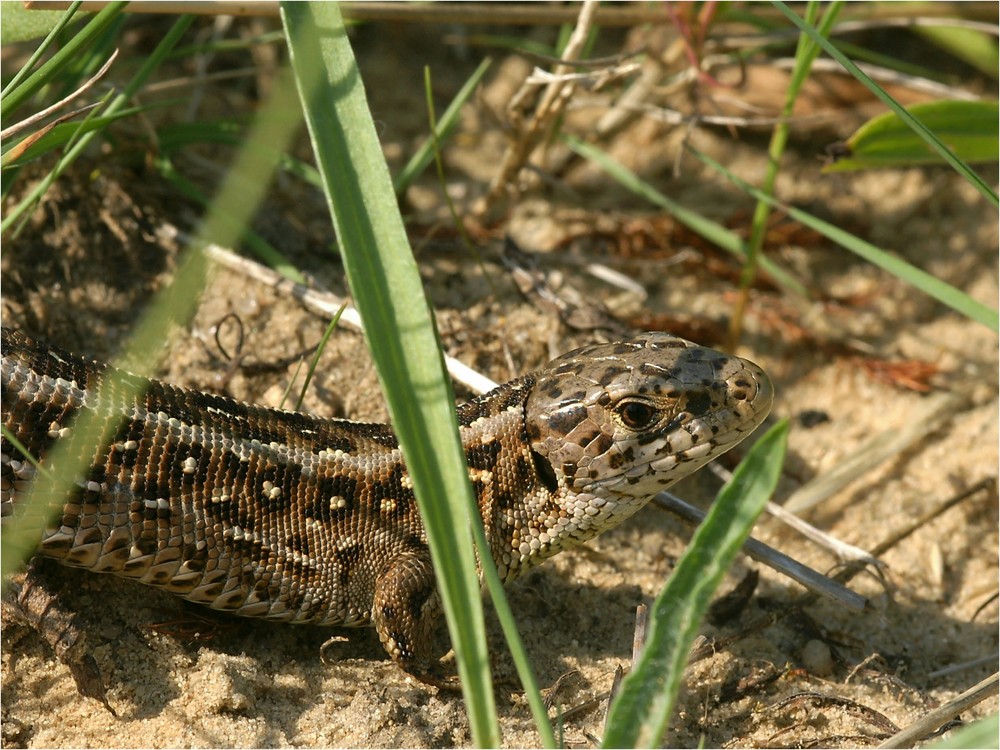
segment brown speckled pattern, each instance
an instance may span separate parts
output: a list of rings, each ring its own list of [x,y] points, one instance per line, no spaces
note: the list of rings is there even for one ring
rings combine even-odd
[[[88,474],[78,479],[73,496],[52,503],[61,509],[40,540],[39,553],[73,566],[130,577],[217,609],[280,621],[348,626],[375,625],[385,649],[403,667],[419,674],[433,661],[433,632],[440,620],[440,605],[425,534],[395,437],[387,426],[323,419],[261,407],[137,378],[68,354],[4,328],[2,371],[3,425],[43,463],[54,444],[69,433],[68,419],[81,408],[94,409],[101,383],[102,410],[115,420],[110,446],[88,447]],[[638,510],[651,496],[738,443],[759,425],[770,409],[772,394],[768,378],[754,364],[660,333],[648,333],[624,342],[584,347],[554,360],[543,372],[520,378],[458,408],[468,465],[494,559],[505,582],[561,550],[595,536]],[[34,468],[5,437],[2,443],[2,509],[5,516],[15,513],[33,482]]]

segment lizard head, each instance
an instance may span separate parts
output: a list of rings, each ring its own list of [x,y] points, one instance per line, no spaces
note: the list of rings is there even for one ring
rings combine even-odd
[[[639,509],[654,495],[736,445],[760,425],[769,412],[774,394],[768,377],[756,364],[662,333],[645,333],[624,342],[586,346],[561,356],[540,373],[526,405],[526,426],[538,477],[549,493],[543,538],[561,549],[569,540],[582,541],[610,528]],[[543,549],[543,557],[558,549]]]

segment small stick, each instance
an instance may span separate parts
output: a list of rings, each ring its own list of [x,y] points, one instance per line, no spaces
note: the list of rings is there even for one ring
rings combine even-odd
[[[814,526],[795,514],[788,511],[785,507],[769,501],[765,507],[765,511],[774,518],[822,547],[831,551],[842,561],[870,565],[880,570],[885,570],[885,564],[874,555],[863,549],[845,542]],[[730,481],[733,474],[716,462],[708,467],[725,482]]]
[[[632,654],[632,667],[638,660],[646,640],[646,629],[648,617],[648,607],[644,604],[638,604],[636,610],[636,619],[633,639]]]
[[[97,72],[72,93],[48,107],[23,120],[12,125],[0,132],[0,138],[6,139],[26,128],[44,119],[71,101],[85,93],[105,75],[118,56],[119,50],[116,48],[108,59]],[[87,111],[98,104],[94,103],[76,111],[71,116]]]
[[[910,535],[919,528],[937,516],[943,513],[967,498],[979,492],[992,490],[992,494],[996,496],[996,477],[990,477],[981,480],[965,490],[929,509],[923,514],[908,525],[880,543],[873,550],[873,554],[880,555],[888,550]]]
[[[936,679],[969,669],[977,668],[989,664],[996,664],[1000,658],[1000,654],[995,653],[976,659],[956,664],[952,664],[947,667],[928,673],[928,679]]]
[[[509,185],[515,181],[518,174],[548,131],[550,126],[562,112],[575,87],[573,83],[563,81],[558,78],[573,72],[569,64],[558,64],[554,71],[555,79],[549,83],[530,120],[506,150],[500,167],[490,184],[487,195],[480,201],[475,210],[480,217],[497,212],[497,207]],[[577,58],[583,49],[593,24],[598,5],[594,0],[584,0],[576,25],[562,53],[562,59],[570,63]],[[510,104],[515,108],[515,102],[525,100],[539,88],[542,84],[525,82]]]
[[[622,681],[625,675],[625,671],[619,663],[616,667],[611,687],[609,691],[600,697],[607,697],[607,703],[605,707],[604,724],[606,728],[610,712],[610,710],[620,689]]]
[[[611,687],[606,695],[608,700],[605,712],[604,722],[606,727],[611,707],[620,689],[621,684],[626,674],[634,669],[636,663],[639,658],[646,639],[646,629],[648,617],[648,608],[646,604],[640,603],[636,608],[636,613],[631,660],[628,671],[617,665]]]
[[[854,611],[864,611],[868,605],[868,599],[844,586],[838,582],[800,563],[758,540],[752,537],[747,539],[743,546],[743,551],[753,559],[796,581],[811,591],[829,598]],[[693,524],[701,523],[707,514],[668,492],[662,492],[653,498],[654,503]]]
[[[1000,686],[1000,676],[995,673],[950,701],[939,707],[878,745],[879,748],[909,748],[964,711],[998,693],[998,686]]]

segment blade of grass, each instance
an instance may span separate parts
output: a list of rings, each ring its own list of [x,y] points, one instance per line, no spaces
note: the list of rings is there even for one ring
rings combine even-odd
[[[425,140],[393,181],[394,192],[398,195],[402,195],[415,178],[421,174],[434,157],[435,142],[442,143],[449,137],[457,124],[461,106],[469,99],[491,64],[491,60],[487,57],[480,64],[453,99],[436,124],[436,131]]]
[[[5,232],[16,223],[18,223],[12,234],[16,237],[27,218],[29,212],[49,187],[72,162],[94,135],[102,131],[102,129],[89,129],[89,123],[97,119],[103,107],[105,112],[109,111],[106,106],[113,96],[113,91],[108,91],[97,105],[88,109],[83,120],[71,126],[73,128],[64,153],[53,169],[48,172],[8,214],[0,223],[0,232]],[[16,174],[21,170],[14,165],[10,170]]]
[[[969,163],[996,163],[1000,157],[1000,138],[997,133],[1000,122],[1000,109],[995,101],[972,101],[938,100],[913,105],[907,109],[923,123],[948,142],[958,156]],[[941,163],[940,156],[935,152],[892,112],[885,112],[864,123],[846,142],[851,154],[823,167],[824,173],[888,167],[892,168]]]
[[[611,707],[602,747],[659,747],[669,720],[694,638],[711,597],[776,487],[785,453],[788,429],[788,420],[782,420],[761,437],[735,471],[731,480],[724,486],[652,608],[647,626],[647,640],[633,670],[623,681],[617,698]]]
[[[460,218],[451,196],[448,191],[442,155],[442,145],[438,139],[438,129],[433,102],[431,72],[429,65],[424,67],[425,96],[430,124],[431,137],[430,142],[432,147],[431,154],[434,161],[442,196],[447,206],[453,225],[460,236],[466,249],[475,260],[493,294],[499,294],[487,269],[478,248],[471,238],[465,224]]]
[[[75,0],[67,9],[59,14],[54,25],[47,33],[45,37],[11,79],[0,92],[0,99],[6,97],[10,91],[16,89],[31,72],[34,67],[71,21],[82,3],[81,0]],[[16,35],[18,20],[36,17],[47,23],[57,13],[46,11],[40,13],[16,6],[11,5],[4,9],[5,18],[0,26],[3,30],[3,36],[7,34],[9,29],[13,28]],[[3,38],[2,43],[12,43],[23,40],[16,38]],[[25,26],[33,26],[29,21]]]
[[[95,403],[108,408],[85,413],[75,422],[68,438],[57,443],[49,463],[50,471],[40,472],[31,496],[16,514],[9,527],[4,530],[3,543],[0,547],[0,568],[6,586],[6,576],[16,569],[34,550],[53,505],[72,491],[75,477],[79,476],[87,456],[92,455],[93,445],[106,442],[115,424],[106,418],[111,409],[109,394],[118,394],[119,403],[126,401],[137,391],[137,386],[127,378],[112,378],[104,383],[100,394],[95,396]],[[164,52],[173,46],[191,19],[179,19],[153,52]]]
[[[158,107],[167,106],[169,102],[160,102],[139,107],[126,109],[109,116],[96,116],[82,123],[60,122],[62,118],[42,127],[39,131],[28,136],[15,144],[2,147],[0,163],[5,168],[24,165],[62,146],[87,133],[105,128],[117,120],[143,112],[147,112]],[[68,113],[65,118],[74,117],[82,111]]]
[[[157,129],[158,146],[162,153],[171,153],[191,144],[202,143],[218,143],[230,145],[237,145],[243,142],[247,123],[228,120],[221,121],[207,121],[168,123]]]
[[[1000,318],[997,311],[973,299],[963,292],[899,258],[829,223],[771,197],[737,177],[720,164],[701,152],[689,147],[688,151],[754,197],[782,210],[795,219],[843,247],[885,270],[969,318],[986,326],[995,332],[1000,331]]]
[[[652,203],[665,209],[680,223],[722,249],[740,258],[747,257],[747,244],[735,233],[670,199],[642,180],[635,174],[601,150],[565,133],[561,139],[578,154],[594,162],[623,186]],[[809,297],[808,290],[780,265],[766,257],[761,257],[760,266],[785,290],[803,297]]]
[[[541,740],[541,746],[547,748],[563,747],[564,745],[556,740],[538,685],[533,668],[529,660],[519,633],[515,619],[494,562],[487,554],[482,560],[483,578],[489,593],[513,660]],[[481,519],[473,517],[471,527],[477,548],[489,550],[489,546]]]
[[[244,141],[245,124],[232,121],[180,123],[165,126],[157,131],[161,156],[178,150],[189,144],[207,142],[237,145]],[[265,261],[288,278],[303,284],[301,273],[258,235],[247,228],[244,234],[245,243]],[[318,170],[313,166],[286,153],[279,156],[279,163],[282,171],[322,191],[323,181]],[[177,187],[196,201],[206,202],[204,196],[171,166],[168,159],[161,167],[168,178],[176,181]]]
[[[799,17],[780,0],[771,0],[773,5],[836,60],[888,107],[922,138],[950,165],[996,207],[1000,207],[1000,199],[978,174],[961,160],[929,130],[845,56],[832,44]]]
[[[206,53],[216,53],[245,50],[257,46],[262,46],[270,44],[283,44],[285,37],[283,30],[274,30],[247,37],[215,39],[206,43],[197,43],[176,48],[172,54],[171,58],[186,58]]]
[[[468,477],[452,397],[430,311],[406,234],[339,8],[336,4],[282,2],[280,8],[303,107],[337,234],[346,271],[406,463],[428,537],[433,564],[457,661],[474,744],[498,747],[500,739],[486,649],[485,627],[469,521],[478,512]]]
[[[163,61],[171,48],[183,34],[194,18],[191,16],[181,16],[139,68],[122,92],[114,98],[100,115],[111,117],[124,109],[150,76]],[[18,205],[10,211],[0,224],[0,232],[5,232],[32,208],[51,183],[86,150],[92,140],[101,130],[84,133],[67,151],[50,173],[34,187]],[[110,24],[120,13],[125,3],[114,3],[119,11],[111,17]],[[74,37],[70,45],[78,50],[78,54],[82,54],[82,49]],[[86,32],[97,19],[96,15],[84,30]],[[102,15],[113,6],[109,5],[98,16]],[[96,116],[96,109],[87,116]],[[49,71],[49,75],[55,75],[55,70]],[[104,31],[103,25],[98,31]],[[65,51],[65,47],[58,55]]]
[[[15,143],[4,143],[0,148],[2,155],[0,166],[8,168],[22,164],[21,159],[28,150],[56,128],[56,126],[83,114],[96,107],[100,103],[94,103],[84,107],[71,111],[40,127]],[[21,124],[15,124],[12,128],[19,128]],[[75,125],[70,130],[75,133]],[[65,140],[70,140],[68,132]]]
[[[297,283],[305,284],[306,280],[298,268],[270,243],[247,226],[244,225],[238,239],[262,260],[283,276]],[[191,182],[181,175],[166,156],[160,155],[154,162],[161,175],[168,179],[180,193],[207,208],[213,203]],[[274,157],[281,163],[285,155],[271,149]],[[270,148],[266,144],[259,148]]]
[[[69,42],[38,68],[32,72],[17,86],[8,86],[0,102],[0,120],[4,121],[42,87],[51,81],[62,68],[76,61],[92,42],[104,32],[124,10],[128,3],[119,1],[110,3],[92,18]]]
[[[479,556],[483,580],[487,587],[522,684],[543,746],[549,748],[557,747],[555,738],[534,672],[528,659],[493,558],[488,554]],[[436,118],[433,102],[430,67],[425,67],[424,73],[426,98],[431,132],[430,142],[441,188],[454,224],[458,230],[466,247],[475,257],[489,282],[489,277],[477,248],[470,238],[445,187],[446,183],[439,139],[440,128]],[[481,516],[474,512],[470,517],[470,524],[477,550],[490,550]]]
[[[118,16],[99,33],[85,49],[81,50],[81,54],[60,70],[54,87],[45,89],[46,96],[52,96],[58,99],[64,99],[71,96],[73,91],[86,81],[93,78],[109,58],[117,55],[119,49],[117,43],[120,38],[126,22],[126,15],[123,13]],[[109,81],[108,90],[115,90]]]
[[[271,97],[258,113],[247,135],[246,143],[240,150],[219,191],[214,198],[192,243],[193,249],[179,267],[176,281],[171,288],[182,287],[175,292],[158,296],[140,323],[140,330],[145,326],[161,326],[163,320],[186,320],[193,314],[203,281],[204,270],[208,262],[200,248],[207,243],[235,247],[256,211],[280,162],[280,156],[300,126],[291,70],[285,66],[277,72]],[[150,337],[151,345],[158,348],[162,342],[162,333]],[[179,282],[185,276],[193,280],[188,289]],[[140,351],[143,361],[147,361],[152,354]]]
[[[826,35],[844,55],[850,55],[853,59],[889,70],[932,81],[943,83],[948,79],[941,71],[936,71],[926,65],[914,64],[898,58],[890,54],[886,54],[858,45],[847,42],[842,39],[835,39],[829,34]],[[834,28],[830,33],[836,33],[838,29]]]
[[[0,138],[7,139],[19,134],[23,131],[37,126],[59,111],[67,108],[70,102],[81,96],[88,91],[100,80],[106,75],[118,57],[118,52],[116,49],[106,60],[94,76],[86,81],[66,97],[55,102],[12,125],[7,126],[0,130]]]
[[[236,146],[244,142],[246,125],[242,122],[230,120],[211,122],[205,121],[186,123],[174,123],[163,126],[157,130],[159,154],[170,154],[191,144],[206,143],[216,143]],[[288,154],[281,154],[280,159],[281,169],[291,175],[318,189],[323,190],[323,183],[318,171],[312,166]],[[170,177],[180,177],[179,173],[172,171]],[[190,188],[184,187],[185,193]]]
[[[323,352],[330,337],[337,326],[341,317],[348,306],[348,302],[345,301],[333,316],[324,333],[318,345],[308,368],[307,373],[294,407],[296,411],[301,410],[303,402],[313,375],[318,365],[319,360]]]
[[[169,154],[193,143],[218,143],[232,145],[240,145],[244,140],[245,124],[235,121],[226,120],[214,122],[172,123],[157,130],[160,154]],[[297,178],[318,189],[323,190],[323,181],[316,168],[288,154],[281,154],[280,159],[281,170]],[[177,177],[183,180],[177,172],[173,171],[170,178]],[[186,183],[190,187],[183,188],[187,193],[192,186]]]
[[[0,45],[5,45],[28,41],[52,34],[53,29],[59,28],[68,21],[67,14],[62,10],[47,10],[29,9],[21,3],[11,2],[3,4],[3,21],[0,25]],[[78,0],[65,9],[71,16],[82,3]],[[19,73],[27,71],[22,67]]]
[[[918,26],[913,29],[916,34],[923,36],[943,49],[994,79],[998,78],[998,67],[1000,67],[1000,56],[995,35],[991,35],[978,30],[943,26]]]
[[[537,683],[534,672],[528,659],[493,559],[487,554],[479,557],[482,576],[490,595],[537,727],[542,746],[549,748],[558,747]],[[446,183],[439,139],[440,127],[435,115],[433,102],[430,67],[424,67],[425,94],[430,122],[430,155],[434,159],[442,192],[453,221],[466,246],[475,257],[481,267],[483,262],[477,248],[470,238],[445,187]],[[470,515],[471,527],[477,550],[490,550],[481,516],[477,512]],[[490,281],[486,269],[482,268],[485,277]]]
[[[763,192],[773,196],[774,187],[789,134],[789,124],[799,92],[808,77],[812,64],[819,52],[819,47],[806,35],[800,34],[796,50],[795,61],[779,120],[773,131],[768,151],[768,163],[762,187]],[[763,256],[763,245],[771,208],[766,202],[757,201],[752,219],[746,259],[740,277],[740,289],[729,322],[727,347],[730,351],[734,350],[741,336],[744,315],[749,299],[749,291],[755,278],[759,261]],[[826,36],[838,16],[842,2],[833,2],[829,7],[822,20],[819,33]],[[806,19],[811,25],[819,14],[820,4],[814,0],[807,4]]]

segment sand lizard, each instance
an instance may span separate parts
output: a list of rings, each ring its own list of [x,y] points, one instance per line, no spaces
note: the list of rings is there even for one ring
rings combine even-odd
[[[432,636],[440,620],[440,603],[424,531],[397,441],[390,427],[276,410],[126,375],[141,386],[142,396],[111,402],[116,425],[110,445],[92,447],[87,476],[79,477],[71,497],[54,499],[55,511],[36,551],[68,565],[130,577],[216,609],[278,621],[336,626],[374,626],[386,651],[403,669],[422,676],[436,657]],[[772,406],[772,386],[763,371],[752,363],[661,333],[645,333],[623,342],[586,346],[559,357],[538,373],[522,377],[457,407],[469,470],[493,558],[505,583],[548,557],[588,539],[628,518],[657,493],[737,444],[761,423]],[[79,409],[94,407],[96,386],[112,369],[4,329],[2,336],[2,413],[4,426],[42,463]],[[2,444],[2,514],[15,514],[32,485],[35,469],[4,436]]]

